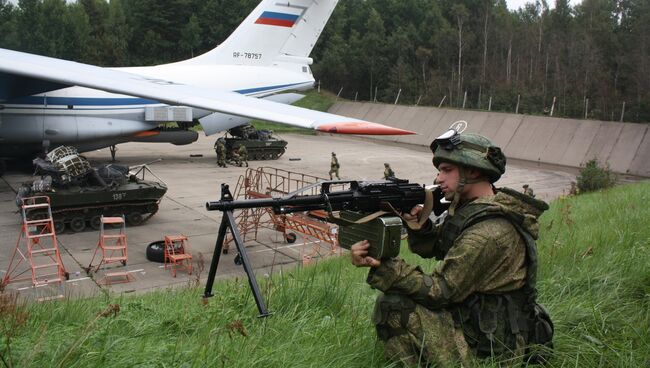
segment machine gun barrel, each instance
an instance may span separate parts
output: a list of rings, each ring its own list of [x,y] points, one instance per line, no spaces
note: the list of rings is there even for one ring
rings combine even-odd
[[[412,184],[402,179],[393,179],[384,181],[325,181],[307,187],[283,197],[239,200],[226,200],[207,202],[205,207],[209,211],[231,211],[237,209],[268,207],[278,214],[320,209],[333,211],[340,210],[348,210],[370,212],[389,209],[393,209],[404,212],[419,204],[424,203],[425,195],[425,188],[418,184]],[[300,193],[315,187],[320,186],[320,194],[314,195],[300,195]],[[345,185],[350,187],[345,190],[331,191],[332,185]]]

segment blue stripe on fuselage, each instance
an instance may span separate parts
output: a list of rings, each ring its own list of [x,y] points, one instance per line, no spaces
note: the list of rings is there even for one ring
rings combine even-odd
[[[5,104],[28,105],[64,105],[87,106],[106,106],[135,105],[160,104],[156,101],[147,99],[130,97],[120,98],[96,98],[74,97],[58,97],[36,96],[28,96],[10,100]]]
[[[75,106],[113,106],[136,105],[141,105],[160,104],[160,102],[153,100],[133,97],[111,98],[65,97],[30,96],[8,100],[5,104],[10,105],[54,105],[52,106],[62,105],[66,106],[70,105]],[[304,83],[289,84],[261,87],[233,91],[245,95],[294,86],[304,84]]]

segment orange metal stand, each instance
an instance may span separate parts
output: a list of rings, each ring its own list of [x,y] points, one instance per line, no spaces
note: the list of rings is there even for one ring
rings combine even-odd
[[[89,265],[86,269],[88,273],[98,271],[102,265],[118,262],[125,266],[128,261],[128,252],[125,222],[124,216],[118,217],[106,217],[102,216],[100,219],[100,234],[98,243]],[[113,272],[111,273],[106,273],[104,283],[109,284],[119,282],[129,282],[134,280],[133,276],[127,272]],[[93,267],[93,263],[100,249],[101,249],[101,259],[97,265]],[[116,231],[106,232],[106,225],[117,227]],[[124,278],[123,280],[110,282],[109,278]]]
[[[61,293],[55,297],[63,297],[63,282],[68,276],[61,259],[54,227],[49,197],[41,196],[35,197],[23,198],[21,208],[22,222],[21,231],[7,272],[2,281],[2,284],[30,280],[33,286],[37,287],[52,284],[58,284]],[[24,275],[28,272],[32,273],[30,277]]]
[[[165,270],[169,265],[173,277],[176,277],[176,273],[177,269],[185,269],[191,276],[192,272],[192,256],[189,251],[187,242],[188,238],[183,235],[169,235],[165,236],[164,259]]]

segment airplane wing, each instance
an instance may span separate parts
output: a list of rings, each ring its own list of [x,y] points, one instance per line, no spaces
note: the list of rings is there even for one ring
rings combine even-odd
[[[4,49],[0,49],[0,74],[8,75],[19,79],[37,80],[65,86],[80,86],[154,100],[170,105],[181,106],[189,106],[217,112],[308,128],[326,132],[345,134],[390,135],[416,134],[412,132],[379,124],[332,114],[266,101],[232,92],[201,88],[158,79],[154,79],[139,75],[86,64]]]

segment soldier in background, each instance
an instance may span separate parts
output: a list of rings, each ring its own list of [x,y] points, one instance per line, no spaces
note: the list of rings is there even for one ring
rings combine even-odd
[[[439,173],[436,179],[446,200],[451,202],[447,218],[438,226],[428,218],[419,230],[408,229],[408,249],[424,258],[435,258],[441,261],[430,274],[398,257],[379,260],[367,256],[369,245],[367,241],[358,242],[351,247],[352,264],[370,268],[366,281],[371,287],[383,292],[377,299],[372,320],[375,325],[378,338],[384,342],[386,357],[409,366],[468,367],[476,365],[471,359],[490,357],[517,365],[516,359],[540,362],[547,356],[528,354],[527,346],[539,343],[552,348],[552,322],[542,306],[536,303],[537,256],[535,243],[539,228],[537,219],[548,208],[547,204],[509,188],[496,189],[494,184],[505,171],[506,159],[501,150],[484,137],[476,134],[460,134],[451,130],[432,142],[433,162]],[[417,206],[404,218],[409,221],[417,221],[423,207]]]
[[[524,184],[523,187],[523,193],[530,196],[534,198],[535,196],[535,195],[532,188],[527,184]]]
[[[245,145],[242,144],[239,146],[238,153],[240,161],[239,167],[240,165],[241,167],[244,163],[246,167],[249,167],[248,160],[247,150],[245,146]]]
[[[227,167],[226,162],[226,149],[225,144],[223,140],[223,138],[219,138],[216,143],[216,149],[218,166],[221,167]]]
[[[330,179],[331,181],[333,178],[332,174],[335,174],[337,179],[340,180],[339,173],[340,165],[335,152],[332,152],[330,169],[329,173]]]
[[[391,167],[389,163],[384,163],[384,179],[395,178],[395,174]]]
[[[579,194],[579,189],[575,181],[571,181],[571,186],[569,192],[569,196],[575,196]]]

